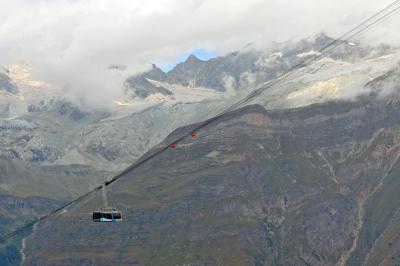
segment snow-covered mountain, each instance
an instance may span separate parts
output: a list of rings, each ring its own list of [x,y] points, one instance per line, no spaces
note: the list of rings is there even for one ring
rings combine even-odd
[[[126,83],[126,92],[131,92],[133,96],[145,98],[152,94],[162,94],[168,96],[174,94],[170,91],[171,86],[178,85],[188,88],[208,88],[218,91],[241,90],[245,90],[251,87],[257,86],[285,72],[294,66],[316,55],[321,55],[318,51],[336,41],[322,33],[312,38],[306,39],[296,43],[285,43],[275,44],[266,49],[259,49],[257,45],[250,44],[238,51],[206,61],[202,61],[193,55],[189,56],[185,62],[179,64],[169,72],[165,73],[155,65],[150,71],[130,77]],[[395,49],[385,45],[377,47],[370,47],[358,44],[342,41],[339,47],[328,54],[329,58],[339,63],[344,62],[351,64],[364,61],[365,59],[375,58],[395,52]],[[156,85],[154,81],[158,82]]]
[[[294,43],[285,43],[275,44],[266,49],[260,49],[255,45],[250,44],[238,51],[206,61],[200,60],[193,55],[166,74],[155,65],[147,72],[129,77],[123,85],[125,89],[125,97],[118,99],[109,99],[116,105],[113,110],[96,110],[78,104],[66,97],[63,89],[44,82],[31,80],[29,66],[13,65],[3,69],[0,74],[0,130],[2,137],[0,141],[0,156],[7,160],[18,161],[41,166],[57,166],[80,165],[93,167],[95,171],[106,171],[111,175],[127,166],[178,127],[203,120],[217,114],[245,95],[251,90],[278,76],[300,62],[317,54],[320,49],[334,40],[321,33],[320,35]],[[343,42],[342,46],[314,64],[291,75],[287,81],[267,90],[258,98],[251,102],[260,104],[269,109],[298,107],[330,100],[345,99],[352,99],[360,94],[370,92],[365,84],[396,67],[400,58],[400,50],[389,46],[371,47],[361,44]]]
[[[155,65],[147,72],[131,76],[122,85],[126,91],[123,98],[110,100],[114,105],[113,109],[101,110],[91,108],[71,99],[63,89],[48,83],[34,80],[30,75],[30,70],[28,66],[18,64],[1,68],[0,74],[0,193],[18,197],[17,201],[29,197],[38,197],[59,201],[80,194],[126,167],[166,137],[177,128],[204,120],[218,114],[256,88],[285,72],[295,65],[318,54],[318,50],[334,40],[323,34],[299,42],[272,44],[267,50],[251,44],[238,51],[206,61],[191,56],[166,74]],[[383,45],[374,47],[358,43],[343,42],[340,47],[308,67],[293,73],[283,82],[265,90],[259,97],[247,104],[257,103],[268,109],[296,108],[331,101],[343,100],[351,101],[364,94],[374,94],[383,97],[389,97],[391,101],[398,101],[398,90],[400,49]],[[19,224],[10,223],[0,228],[10,230]],[[32,217],[27,215],[24,219]]]

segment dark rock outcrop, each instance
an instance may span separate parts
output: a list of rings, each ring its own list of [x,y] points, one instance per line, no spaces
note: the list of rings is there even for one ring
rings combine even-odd
[[[0,91],[5,91],[9,93],[13,93],[14,94],[18,92],[18,88],[14,85],[10,78],[7,74],[3,73],[0,72]]]

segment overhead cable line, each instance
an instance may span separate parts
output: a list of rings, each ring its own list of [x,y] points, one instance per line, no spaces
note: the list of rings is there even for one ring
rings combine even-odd
[[[166,150],[170,149],[171,145],[175,145],[180,142],[189,137],[193,137],[193,132],[196,132],[219,119],[226,114],[249,102],[259,96],[265,91],[285,80],[289,77],[296,71],[302,69],[311,64],[323,58],[333,50],[347,43],[352,39],[367,31],[371,28],[375,26],[384,19],[389,17],[400,9],[400,0],[396,0],[361,23],[325,46],[319,50],[317,54],[295,65],[288,70],[271,81],[267,82],[227,108],[219,114],[199,124],[188,132],[180,137],[170,144],[150,153],[147,157],[140,159],[108,181],[81,196],[42,216],[9,233],[2,237],[0,237],[0,243],[4,243],[38,223],[81,201],[88,196],[96,191],[101,190],[103,186],[107,186],[113,183],[140,166],[166,151]]]

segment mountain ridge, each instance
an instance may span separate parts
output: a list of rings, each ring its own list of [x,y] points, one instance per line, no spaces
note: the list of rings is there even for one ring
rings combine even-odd
[[[103,265],[111,264],[168,265],[270,265],[274,264],[319,265],[334,265],[344,258],[355,242],[364,242],[362,235],[357,241],[354,234],[356,227],[364,228],[364,223],[360,224],[358,218],[367,199],[374,195],[374,189],[383,181],[383,187],[389,188],[384,173],[396,168],[400,154],[400,148],[380,143],[395,143],[400,136],[399,124],[400,105],[393,105],[382,111],[383,102],[372,95],[356,102],[331,102],[291,110],[269,111],[258,105],[247,106],[227,114],[198,132],[198,138],[185,140],[175,148],[156,158],[110,187],[109,199],[112,205],[124,210],[124,224],[112,226],[103,226],[91,222],[90,211],[100,204],[100,195],[41,225],[26,243],[35,250],[27,259],[28,265],[50,265],[57,263],[71,265],[81,262]],[[173,131],[158,147],[164,146],[185,130],[196,126],[190,125]],[[362,263],[357,246],[349,256],[356,263]],[[387,228],[393,214],[382,217],[382,222]],[[44,254],[37,250],[35,243],[45,244]],[[69,229],[58,230],[65,224],[70,224]],[[65,238],[65,234],[73,234],[73,240]],[[391,244],[400,249],[400,241]],[[106,258],[99,255],[107,250],[108,254]],[[74,254],[74,258],[66,258],[66,254]],[[98,239],[107,239],[106,243],[100,243]],[[391,250],[384,258],[392,257]],[[98,225],[105,231],[99,232]],[[369,122],[359,124],[360,120]]]
[[[19,89],[16,94],[2,91],[0,97],[0,133],[2,137],[0,143],[0,193],[19,195],[21,197],[34,196],[63,201],[86,190],[121,171],[165,138],[171,141],[177,132],[181,132],[183,126],[206,120],[221,112],[241,98],[246,96],[255,85],[269,80],[300,60],[315,55],[317,48],[331,39],[327,39],[316,46],[315,40],[277,45],[270,51],[255,52],[252,47],[207,61],[192,59],[193,65],[183,63],[175,73],[176,77],[170,81],[158,67],[154,65],[148,77],[139,74],[146,97],[142,99],[128,89],[129,96],[121,100],[115,109],[104,111],[86,107],[65,98],[62,91],[28,80],[9,80]],[[264,155],[261,148],[255,141],[250,148],[257,151],[260,158],[276,158],[269,152],[275,151],[278,155],[290,146],[300,150],[309,147],[297,157],[307,162],[310,149],[334,141],[342,145],[346,144],[356,152],[365,148],[368,139],[382,138],[393,143],[394,133],[386,129],[376,134],[378,127],[389,127],[390,123],[380,117],[367,117],[364,113],[381,114],[378,106],[383,109],[393,108],[398,102],[397,72],[399,53],[394,47],[371,47],[360,44],[343,44],[346,48],[296,73],[291,80],[264,91],[261,96],[248,103],[262,105],[267,111],[253,110],[256,115],[249,120],[252,127],[267,119],[275,123],[265,127],[263,134],[275,136],[273,140],[267,140],[268,145],[260,145],[266,150]],[[342,174],[334,162],[337,155],[351,157],[352,153],[345,149],[331,155],[325,150],[312,152],[314,165],[323,165],[317,172],[330,177],[322,179],[337,186],[336,182],[341,182]],[[221,167],[219,160],[239,169],[245,153],[239,152],[225,158],[221,151],[210,150],[207,154],[203,154],[212,169]],[[350,255],[358,259],[371,250],[368,230],[360,229],[362,237],[360,248]],[[363,123],[360,114],[364,114],[363,119],[376,124],[356,131],[343,125],[344,122],[357,126]],[[234,143],[244,151],[241,143],[236,143],[238,135],[232,136],[227,130],[227,145]],[[294,124],[284,117],[290,116],[298,122],[308,118],[304,125],[296,123],[296,128],[286,127]],[[373,177],[367,177],[363,186],[370,188],[376,184]],[[18,250],[12,256],[18,257],[19,238],[7,248]],[[334,125],[344,131],[340,134],[325,133],[328,128],[334,130]],[[33,212],[17,222],[28,222],[38,214]],[[15,229],[18,223],[0,227],[5,232]],[[143,188],[147,191],[157,191],[158,183]],[[185,152],[191,145],[178,145],[176,150]],[[393,215],[389,212],[381,216],[384,224]],[[295,165],[289,161],[283,168],[290,172]],[[194,169],[205,167],[201,162],[197,167],[194,161],[188,165]],[[342,117],[340,124],[328,124],[338,116]],[[387,237],[391,236],[390,230],[376,232]],[[361,142],[357,144],[347,142],[357,136]],[[28,184],[40,179],[42,187]],[[282,149],[270,150],[265,148],[273,144]],[[223,168],[217,171],[222,175],[231,170]],[[168,90],[170,94],[160,97],[162,89]],[[281,203],[286,201],[284,196],[273,200]],[[248,171],[257,173],[261,169],[257,166]],[[4,172],[3,164],[14,165]],[[282,136],[286,136],[288,144],[282,144]],[[276,136],[280,131],[293,134]],[[251,139],[251,132],[240,136]],[[218,139],[210,141],[211,145],[222,141]],[[143,206],[145,218],[149,211]],[[317,117],[309,117],[313,112],[318,113]],[[143,195],[137,195],[136,200],[140,201]],[[202,64],[201,69],[197,70],[196,64]],[[56,193],[55,186],[63,189]],[[217,185],[214,192],[224,186]],[[330,136],[322,138],[321,132]],[[170,174],[175,183],[181,184]],[[181,85],[173,83],[180,79]],[[380,250],[378,245],[372,249]],[[375,131],[376,137],[370,137]],[[199,133],[199,139],[205,138]],[[305,137],[296,139],[296,135]],[[362,186],[356,182],[353,186]],[[154,92],[147,90],[154,87]],[[314,142],[307,142],[314,137]],[[374,151],[375,156],[381,153]],[[316,124],[324,125],[317,128]]]

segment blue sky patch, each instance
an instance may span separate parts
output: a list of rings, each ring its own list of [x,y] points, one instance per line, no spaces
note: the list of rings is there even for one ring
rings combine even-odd
[[[185,53],[179,56],[173,63],[165,64],[158,66],[165,72],[167,72],[171,70],[178,64],[183,62],[192,54],[194,55],[201,60],[205,61],[210,59],[213,58],[217,57],[217,55],[218,55],[216,51],[211,51],[204,49],[197,49],[188,53]]]

